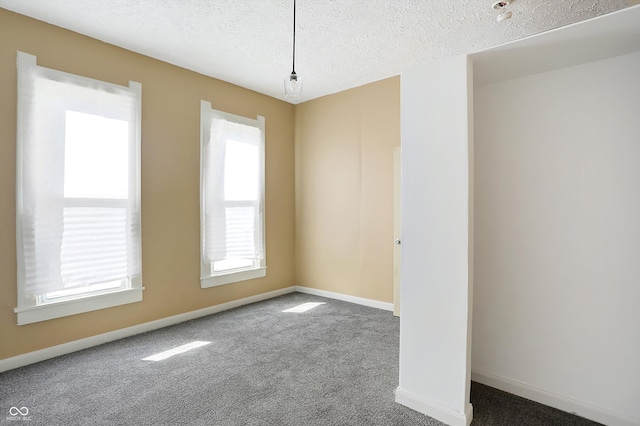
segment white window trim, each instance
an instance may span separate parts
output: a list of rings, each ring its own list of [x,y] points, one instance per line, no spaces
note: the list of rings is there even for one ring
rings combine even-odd
[[[213,110],[211,103],[207,101],[201,100],[200,153],[200,276],[201,288],[207,288],[239,282],[266,276],[266,261],[267,257],[266,248],[266,222],[263,210],[263,219],[265,222],[262,228],[264,249],[263,247],[264,258],[257,267],[245,268],[238,270],[233,270],[216,273],[212,272],[212,266],[204,262],[204,255],[205,203],[205,176],[204,169],[205,163],[204,146],[205,124],[202,119],[204,113]],[[260,176],[262,185],[260,205],[264,211],[265,201],[265,170],[266,166],[265,153],[265,118],[258,115],[256,119],[252,119],[245,117],[214,110],[216,114],[221,116],[231,121],[252,126],[258,126],[261,130],[260,154],[262,162],[262,168]]]
[[[227,272],[209,276],[201,277],[201,288],[207,288],[222,285],[258,278],[266,276],[266,267],[260,267],[253,269]]]
[[[64,301],[47,303],[47,304],[13,309],[17,314],[17,325],[23,325],[76,314],[88,312],[121,305],[142,301],[142,293],[145,287],[127,289],[98,295],[89,294],[85,297]]]
[[[19,267],[17,273],[17,306],[14,311],[17,315],[17,325],[23,325],[117,306],[142,301],[142,270],[136,278],[132,278],[128,288],[104,292],[88,293],[75,299],[56,301],[38,305],[35,298],[26,298],[24,290],[24,278]],[[142,86],[139,82],[129,81],[128,88],[136,93],[137,101],[136,107],[138,120],[135,151],[138,163],[135,185],[138,187],[136,203],[139,216],[141,209],[141,166],[140,162],[141,154],[141,112]],[[17,110],[17,133],[16,172],[18,177],[22,175],[22,118],[26,113],[28,107],[23,99],[18,95]],[[18,89],[21,84],[21,68],[37,66],[37,56],[17,51]],[[16,240],[18,264],[24,264],[23,255],[24,248],[22,238],[22,219],[19,211],[16,211]],[[22,178],[17,178],[16,183],[16,198],[17,210],[23,205],[22,194]],[[107,86],[122,87],[114,84],[85,77],[81,77],[87,80],[94,81],[104,87]],[[139,220],[140,241],[142,241],[142,225]]]

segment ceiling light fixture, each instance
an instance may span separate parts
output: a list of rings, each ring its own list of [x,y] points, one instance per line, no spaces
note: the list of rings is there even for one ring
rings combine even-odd
[[[498,1],[494,2],[492,6],[494,10],[499,10],[500,12],[498,16],[497,17],[497,21],[500,22],[510,19],[512,16],[512,12],[508,11],[507,10],[507,6],[512,2],[509,0],[504,0],[502,1]]]
[[[295,71],[295,32],[296,10],[296,0],[294,0],[293,7],[293,62],[292,71],[290,75],[286,77],[284,81],[285,89],[285,98],[292,100],[297,100],[301,98],[301,94],[302,88],[303,83],[302,78],[298,77]]]

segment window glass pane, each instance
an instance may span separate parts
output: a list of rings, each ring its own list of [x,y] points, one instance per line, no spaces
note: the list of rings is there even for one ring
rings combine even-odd
[[[116,290],[121,289],[126,287],[126,283],[125,280],[119,280],[105,283],[92,285],[87,287],[83,287],[74,289],[64,290],[48,293],[45,295],[44,299],[48,301],[56,299],[69,298],[87,293],[100,292],[104,292],[110,290]]]
[[[215,272],[225,271],[230,270],[244,268],[253,267],[256,262],[252,259],[228,259],[221,261],[217,261],[213,263]]]
[[[259,169],[259,145],[240,142],[232,140],[227,140],[226,145],[224,172],[224,188],[225,200],[230,201],[238,201],[245,200],[258,201],[258,187],[259,181],[258,177]]]
[[[71,111],[66,111],[65,134],[64,197],[71,198],[91,198],[124,199],[128,198],[128,122],[95,115]]]

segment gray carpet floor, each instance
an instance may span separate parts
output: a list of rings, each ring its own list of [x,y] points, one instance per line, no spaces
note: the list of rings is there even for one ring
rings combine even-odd
[[[398,382],[398,353],[399,321],[388,312],[334,300],[298,293],[277,298],[102,345],[0,374],[0,423],[28,424],[8,419],[9,407],[28,407],[31,425],[387,425],[438,425],[442,423],[395,403],[393,392]],[[474,406],[474,425],[591,425],[595,423],[473,382],[471,399]],[[145,357],[198,340],[212,343],[158,362],[141,360]],[[305,313],[286,313],[281,311],[307,302],[325,302]]]

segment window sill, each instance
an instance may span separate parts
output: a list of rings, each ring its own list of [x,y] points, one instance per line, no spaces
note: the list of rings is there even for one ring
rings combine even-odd
[[[239,271],[201,278],[201,288],[207,288],[222,285],[258,278],[266,276],[266,267],[255,268],[255,269]]]
[[[123,290],[111,293],[103,294],[72,300],[63,301],[22,308],[15,308],[14,310],[17,314],[17,325],[23,325],[77,314],[142,301],[142,291],[144,288],[131,289]]]

